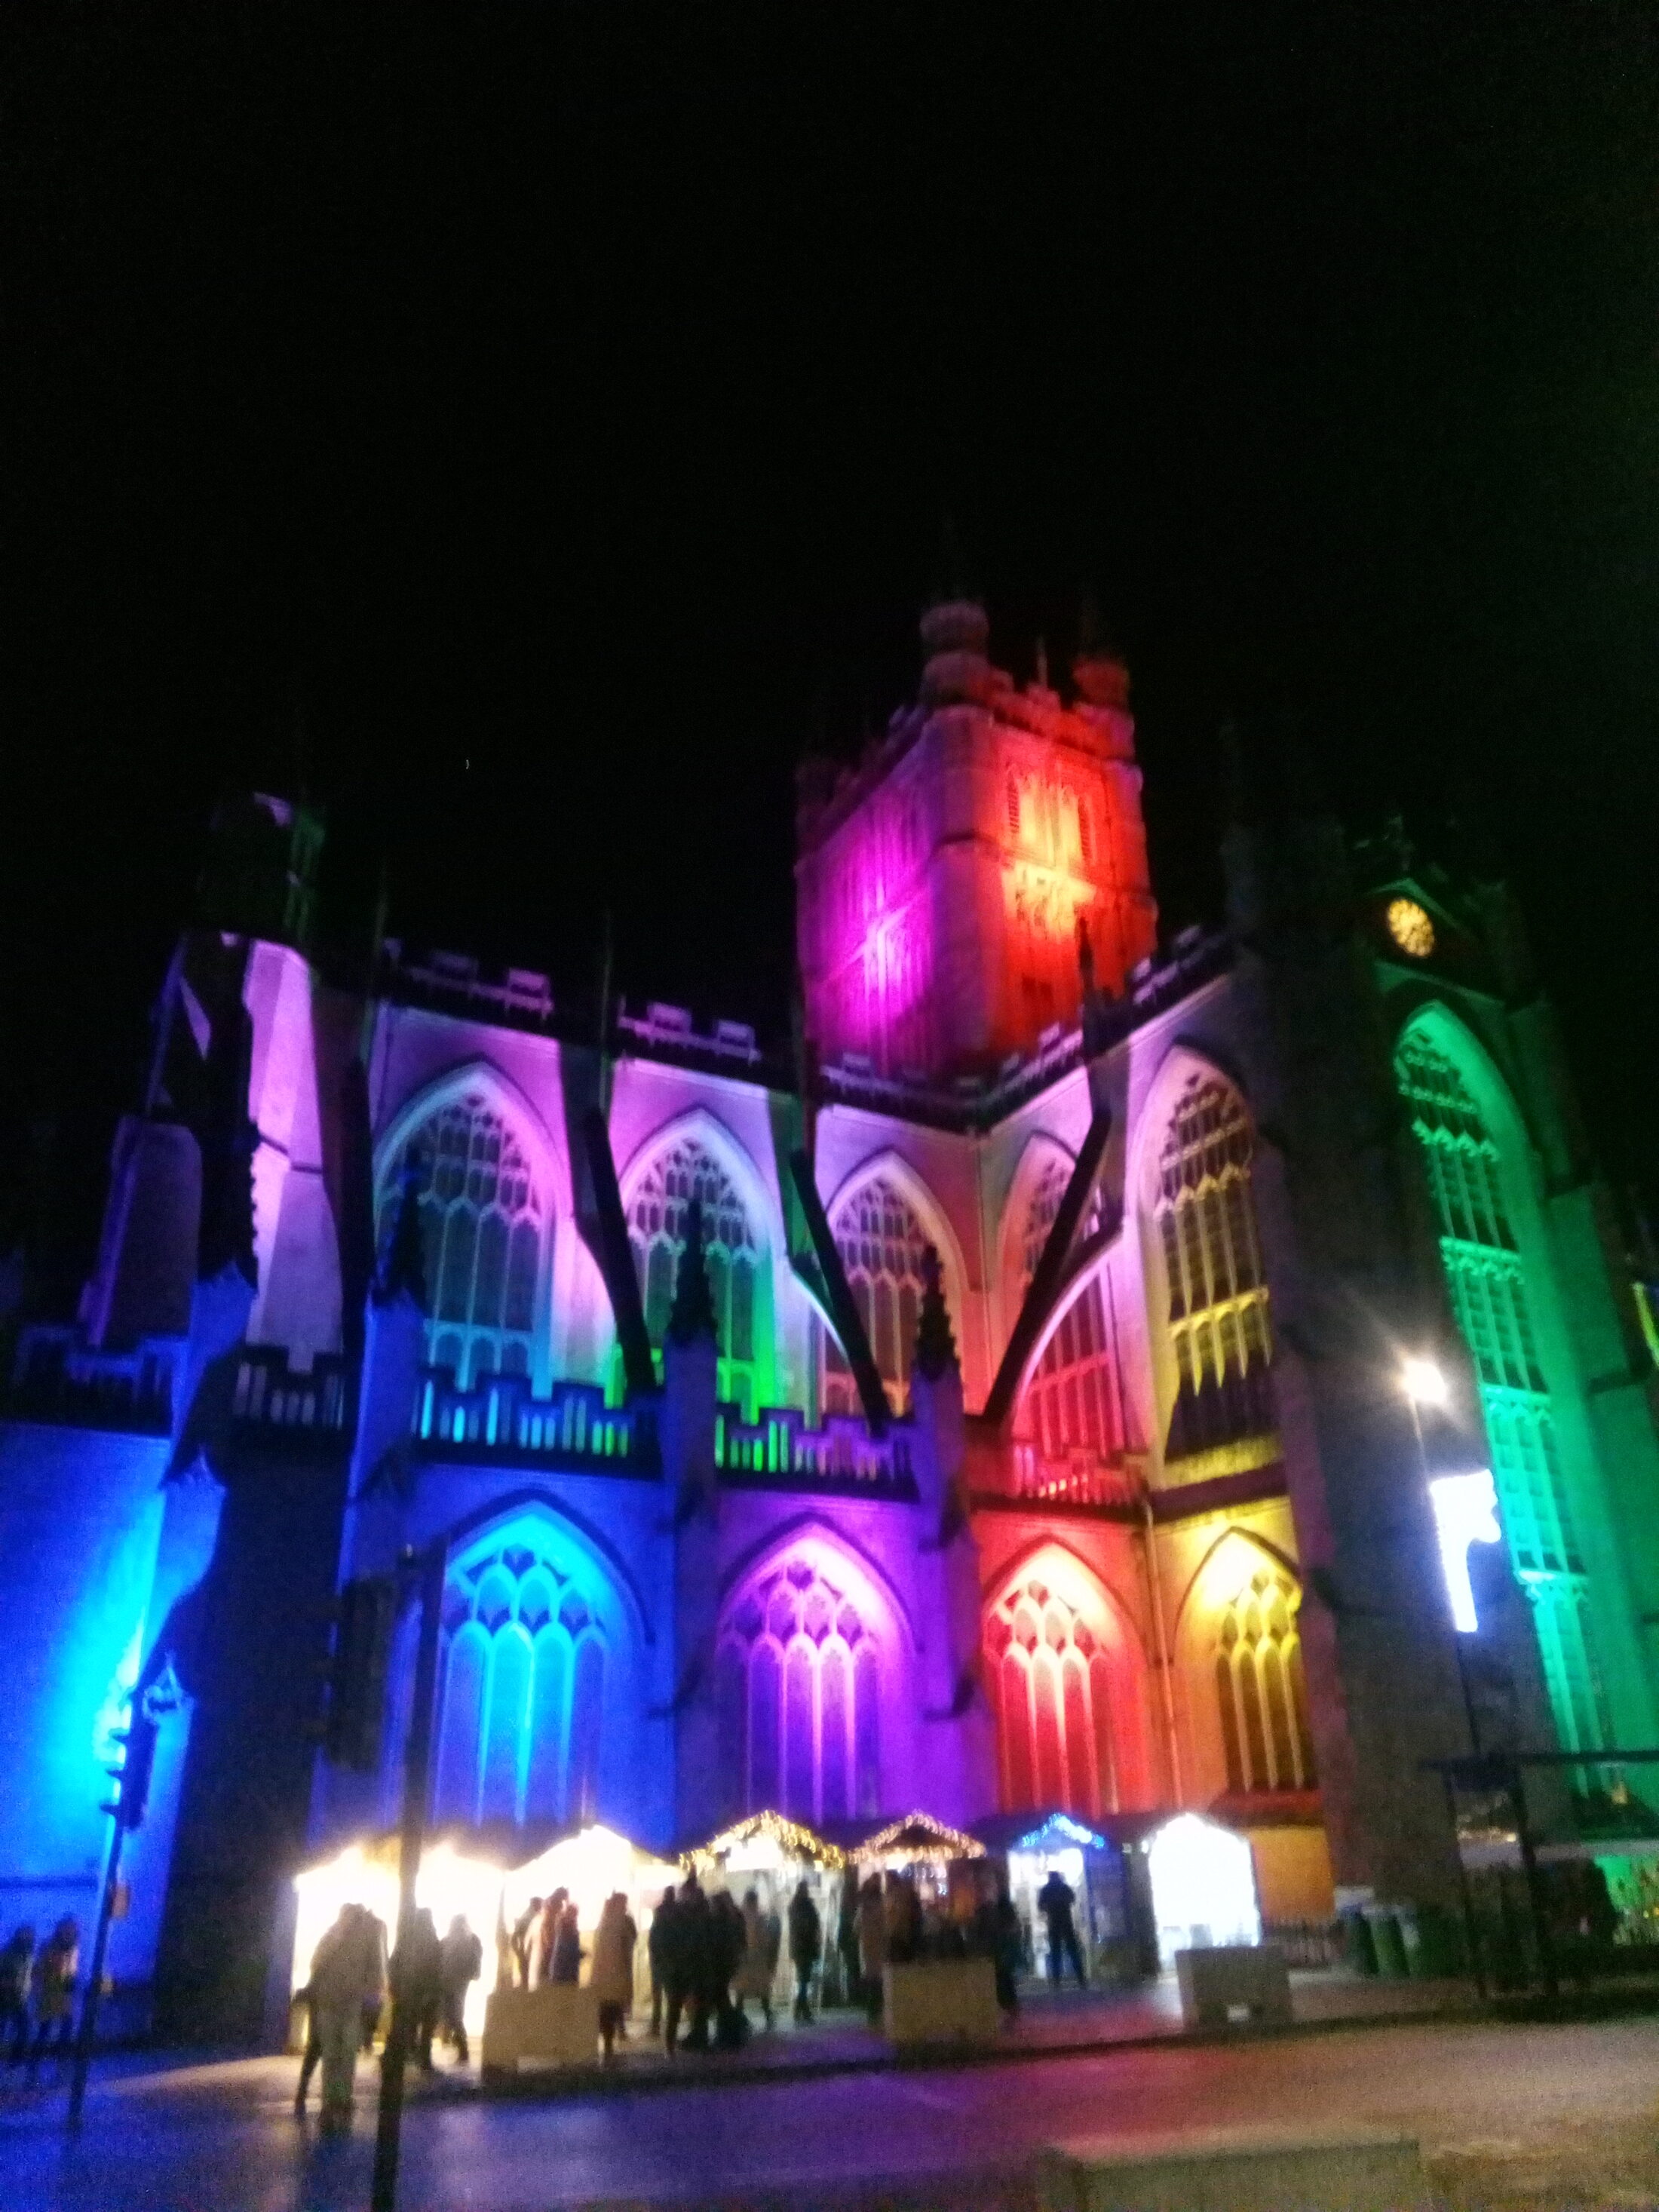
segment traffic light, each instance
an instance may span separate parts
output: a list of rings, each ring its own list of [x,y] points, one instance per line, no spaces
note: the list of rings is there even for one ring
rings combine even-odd
[[[123,1763],[106,1769],[120,1787],[116,1802],[104,1808],[114,1814],[124,1829],[137,1830],[144,1818],[151,1784],[158,1735],[157,1723],[144,1711],[142,1698],[136,1698],[131,1720],[125,1729],[112,1731],[112,1741],[124,1747]]]
[[[364,1772],[379,1765],[386,1676],[396,1599],[394,1583],[390,1577],[354,1577],[342,1589],[330,1672],[324,1744],[325,1755],[333,1763]]]

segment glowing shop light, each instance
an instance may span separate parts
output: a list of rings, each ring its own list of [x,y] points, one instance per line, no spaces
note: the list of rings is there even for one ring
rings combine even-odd
[[[1476,1633],[1479,1626],[1467,1555],[1471,1542],[1496,1543],[1500,1540],[1494,1480],[1489,1469],[1434,1477],[1428,1486],[1435,1516],[1444,1581],[1455,1629],[1462,1634]]]
[[[1049,1816],[1039,1827],[1021,1838],[1010,1848],[1019,1852],[1040,1853],[1065,1844],[1088,1850],[1106,1849],[1106,1838],[1062,1812]]]
[[[662,1860],[623,1834],[594,1822],[556,1843],[536,1858],[508,1873],[505,1885],[505,1909],[509,1925],[524,1911],[532,1896],[546,1897],[563,1887],[577,1909],[580,1929],[586,1932],[596,1928],[605,1900],[615,1891],[623,1891],[632,1907],[684,1879],[680,1863]]]
[[[792,1864],[811,1864],[840,1869],[847,1863],[847,1853],[816,1833],[773,1810],[763,1810],[741,1820],[689,1852],[688,1858],[700,1879],[721,1869],[730,1872],[773,1872]]]
[[[1401,1382],[1407,1396],[1417,1406],[1443,1407],[1449,1401],[1449,1387],[1445,1376],[1435,1362],[1425,1358],[1413,1357],[1404,1360],[1401,1370]]]
[[[981,1858],[987,1855],[984,1844],[918,1809],[895,1821],[869,1838],[849,1855],[854,1863],[901,1872],[907,1866],[925,1864],[944,1866],[958,1860]]]
[[[296,1904],[291,1985],[296,1990],[307,1979],[314,1948],[345,1904],[363,1904],[383,1923],[389,1944],[396,1940],[399,1906],[397,1838],[348,1846],[331,1859],[303,1870],[293,1879]],[[428,1847],[423,1855],[416,1892],[417,1904],[431,1910],[438,1934],[441,1938],[456,1916],[464,1917],[483,1945],[483,1978],[470,1985],[465,2014],[469,2033],[482,2033],[485,1999],[495,1983],[495,1936],[505,1878],[500,1866],[459,1851],[447,1840]]]
[[[1261,1923],[1252,1851],[1247,1838],[1195,1814],[1184,1814],[1169,1821],[1153,1835],[1148,1846],[1149,1868],[1161,1966],[1172,1966],[1176,1952],[1185,1948],[1260,1943]]]

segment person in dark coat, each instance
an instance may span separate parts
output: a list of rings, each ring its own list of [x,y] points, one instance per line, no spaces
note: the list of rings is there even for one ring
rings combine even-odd
[[[812,2020],[810,1996],[811,1980],[822,1953],[822,1921],[805,1879],[802,1877],[788,1907],[789,1951],[797,1985],[793,2017],[803,2025]]]
[[[861,1991],[861,1968],[860,1922],[860,1882],[857,1867],[850,1863],[844,1870],[836,1942],[841,1961],[845,2002],[851,2005],[859,2002]]]
[[[9,2064],[21,2064],[27,2055],[30,2027],[29,2001],[33,1979],[36,1943],[35,1929],[26,1923],[16,1929],[0,1954],[0,2039],[10,2033]]]
[[[403,2013],[406,2050],[422,2071],[432,2071],[432,2042],[439,2021],[442,2000],[442,1948],[431,1908],[419,1907],[413,1915],[406,1942],[400,1940],[390,1961],[390,1979],[395,2014]]]
[[[1069,1960],[1074,1969],[1079,1987],[1088,1986],[1073,1916],[1075,1893],[1057,1869],[1051,1869],[1036,1901],[1047,1926],[1049,1978],[1057,1990],[1060,1984],[1066,1962]]]
[[[483,1942],[463,1916],[457,1914],[443,1940],[441,1949],[441,2005],[443,2026],[453,2045],[459,2065],[469,2063],[470,2051],[464,2014],[469,1986],[482,1975]]]
[[[36,1959],[35,1990],[36,2036],[29,2059],[30,2075],[50,2048],[59,2061],[69,2055],[74,2034],[74,1999],[79,1969],[79,1927],[75,1917],[68,1914],[58,1922]]]
[[[733,2002],[732,1984],[741,1967],[748,1941],[741,1910],[727,1891],[720,1891],[710,1902],[711,1941],[708,2000],[719,2048],[737,2049],[746,2038],[747,2025],[739,2005]]]
[[[573,1904],[566,1904],[561,1915],[556,1935],[550,1979],[555,1984],[574,1985],[579,1982],[581,1962],[585,1955],[580,1944],[577,1907]]]
[[[384,2006],[388,1984],[387,1936],[385,1923],[368,1907],[362,1907],[362,1929],[373,1970],[365,1985],[361,2015],[360,2048],[365,2053],[372,2051]]]
[[[545,1900],[534,1936],[532,1964],[535,1981],[538,1985],[551,1981],[559,1930],[568,1897],[568,1890],[560,1887]]]
[[[983,1891],[972,1923],[972,1948],[977,1954],[989,1958],[994,1965],[997,2006],[1011,2023],[1018,2014],[1018,1976],[1022,1961],[1024,1941],[1020,1919],[1006,1886],[999,1881],[994,1889]]]
[[[695,1876],[689,1876],[680,1888],[665,1948],[665,2010],[664,2031],[665,2048],[671,2057],[676,2052],[681,2014],[689,2008],[691,2017],[686,2047],[704,2050],[708,2049],[708,2015],[705,1993],[709,1975],[710,1938],[708,1903]]]
[[[652,1993],[651,2036],[654,2039],[661,2035],[667,1978],[666,1962],[673,1943],[673,1921],[678,1907],[672,1886],[666,1888],[653,1917],[647,1937],[647,1950]]]

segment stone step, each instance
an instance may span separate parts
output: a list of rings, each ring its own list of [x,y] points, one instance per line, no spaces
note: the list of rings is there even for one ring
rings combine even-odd
[[[1430,2196],[1415,2138],[1386,2130],[1353,2126],[1328,2131],[1235,2127],[1066,2141],[1046,2148],[1039,2160],[1039,2201],[1043,2212],[1428,2212]]]

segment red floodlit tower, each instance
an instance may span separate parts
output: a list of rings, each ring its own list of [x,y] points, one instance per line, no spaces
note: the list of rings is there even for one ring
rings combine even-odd
[[[808,1030],[824,1062],[863,1054],[878,1073],[942,1079],[993,1068],[1011,1054],[1030,1051],[1054,1024],[1073,1025],[1079,1014],[1079,927],[1086,927],[1101,990],[1121,994],[1128,971],[1154,948],[1157,917],[1148,874],[1127,671],[1115,658],[1085,651],[1073,665],[1075,698],[1068,706],[1042,678],[1023,690],[987,659],[988,617],[977,603],[956,601],[933,606],[921,623],[925,661],[921,702],[900,711],[855,771],[809,761],[799,772],[797,832],[798,943]]]

